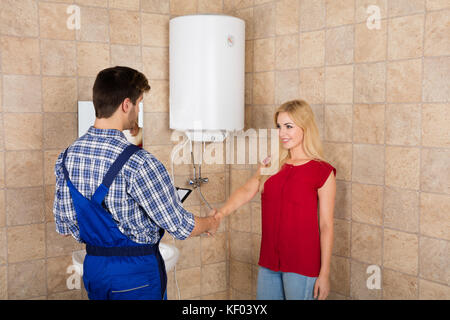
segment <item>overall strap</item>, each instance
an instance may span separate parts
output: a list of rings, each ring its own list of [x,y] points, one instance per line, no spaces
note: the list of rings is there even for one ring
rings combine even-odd
[[[117,174],[118,174],[123,166],[134,153],[141,149],[141,148],[135,145],[131,144],[125,148],[123,152],[122,152],[111,166],[105,176],[102,182],[102,184],[108,188],[109,188]]]
[[[124,165],[133,154],[142,148],[132,144],[127,146],[124,150],[118,157],[111,166],[107,172],[102,182],[95,192],[92,198],[93,201],[99,204],[103,202],[104,198],[108,192],[111,185],[113,181]]]
[[[63,172],[66,182],[67,183],[72,186],[73,186],[71,180],[70,182],[69,174],[66,167],[65,162],[67,155],[67,153],[69,148],[67,148],[64,153],[63,155],[62,162],[62,166]]]

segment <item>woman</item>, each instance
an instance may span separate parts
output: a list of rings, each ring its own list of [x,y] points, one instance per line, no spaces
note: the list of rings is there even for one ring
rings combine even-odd
[[[333,240],[333,215],[336,186],[335,175],[337,170],[324,160],[321,141],[311,108],[305,101],[295,100],[284,103],[279,107],[274,116],[275,124],[279,131],[280,147],[278,172],[262,180],[261,167],[267,167],[267,162],[260,165],[256,173],[241,187],[233,193],[218,213],[222,217],[228,215],[252,199],[262,186],[261,200],[262,206],[262,234],[258,278],[257,299],[326,299],[330,289],[329,274]]]

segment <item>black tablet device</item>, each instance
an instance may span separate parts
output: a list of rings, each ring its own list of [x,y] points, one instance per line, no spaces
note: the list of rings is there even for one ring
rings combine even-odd
[[[192,191],[191,189],[182,188],[176,187],[177,193],[181,202],[183,203],[187,198]]]

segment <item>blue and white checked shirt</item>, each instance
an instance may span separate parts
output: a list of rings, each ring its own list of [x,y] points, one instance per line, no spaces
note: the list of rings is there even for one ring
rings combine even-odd
[[[134,241],[138,243],[155,244],[159,239],[159,229],[163,228],[176,238],[181,240],[187,238],[193,230],[195,222],[193,214],[183,208],[176,191],[165,167],[150,153],[142,149],[130,157],[111,185],[109,191],[104,200],[105,205],[118,225],[120,231]],[[97,129],[91,126],[87,133],[74,142],[69,148],[65,164],[73,184],[82,195],[90,200],[106,173],[112,164],[129,143],[121,131],[112,129]],[[64,178],[62,167],[63,151],[57,159],[55,167],[56,182],[55,195],[53,209],[57,232],[64,235],[71,234],[77,241],[81,242],[75,211],[69,189]]]

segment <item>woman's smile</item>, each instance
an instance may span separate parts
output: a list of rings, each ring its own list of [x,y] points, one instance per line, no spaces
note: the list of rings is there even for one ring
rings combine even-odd
[[[277,127],[279,130],[279,137],[282,144],[284,148],[289,149],[301,146],[303,139],[303,130],[295,124],[295,123],[289,116],[286,112],[280,112],[278,116],[277,123]]]

